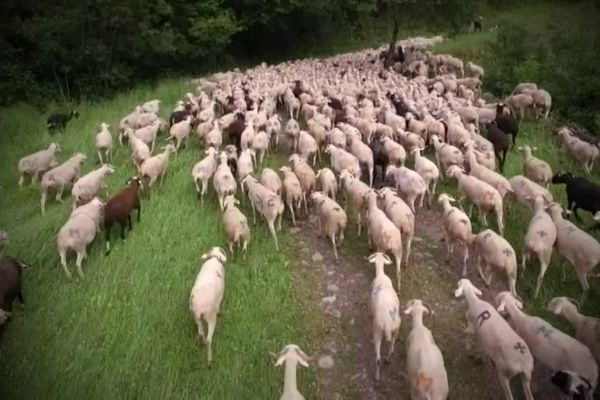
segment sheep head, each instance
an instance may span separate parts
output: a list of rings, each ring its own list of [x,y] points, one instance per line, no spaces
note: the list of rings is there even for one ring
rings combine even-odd
[[[405,314],[413,316],[418,313],[424,313],[433,314],[433,312],[430,308],[430,307],[425,304],[420,300],[419,299],[416,299],[409,301],[404,312]]]
[[[517,308],[522,310],[523,306],[522,302],[514,296],[511,292],[507,291],[503,291],[498,294],[495,299],[496,304],[498,304],[497,309],[500,313],[505,312],[507,305],[512,305]]]
[[[11,313],[3,310],[3,309],[0,308],[0,326],[1,326],[11,317]]]
[[[222,263],[227,261],[226,257],[225,252],[222,248],[218,247],[214,247],[207,253],[203,254],[201,258],[202,260],[206,260],[211,258],[215,258]]]
[[[560,315],[565,307],[575,307],[576,311],[579,308],[580,304],[575,300],[571,298],[567,297],[555,297],[548,302],[546,309],[551,312],[557,315]]]
[[[472,283],[469,279],[460,279],[458,282],[458,286],[454,293],[456,298],[463,296],[464,292],[466,291],[470,291],[474,293],[479,296],[481,296],[482,292],[475,286]]]
[[[289,344],[284,347],[280,352],[280,353],[276,355],[272,353],[270,354],[276,359],[275,366],[280,366],[287,361],[300,363],[300,364],[308,368],[308,363],[313,359],[307,356],[300,348],[299,346],[293,344]]]

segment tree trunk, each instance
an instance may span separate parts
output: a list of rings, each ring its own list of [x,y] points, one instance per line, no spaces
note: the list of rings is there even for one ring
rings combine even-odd
[[[388,51],[385,58],[384,64],[384,68],[390,68],[394,63],[395,45],[397,41],[399,30],[400,20],[398,10],[394,8],[393,17],[393,24],[394,22],[393,28],[392,37],[390,42]]]

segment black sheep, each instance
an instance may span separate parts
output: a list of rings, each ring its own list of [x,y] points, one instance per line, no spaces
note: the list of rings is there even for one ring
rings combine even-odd
[[[125,225],[127,221],[130,232],[132,229],[131,212],[137,209],[137,221],[140,221],[141,208],[140,193],[142,186],[142,181],[139,177],[134,177],[127,182],[127,187],[122,190],[118,193],[105,204],[104,211],[104,224],[106,243],[106,252],[110,252],[110,238],[112,225],[119,222],[121,229],[121,238],[125,240]]]
[[[568,172],[564,173],[558,173],[553,176],[552,181],[553,184],[565,184],[566,188],[568,207],[575,215],[578,220],[582,220],[576,210],[580,208],[593,214],[597,213],[600,209],[600,186],[583,177],[577,177]]]
[[[570,371],[556,371],[551,378],[551,382],[572,400],[586,400],[592,398],[592,384],[586,379]]]
[[[411,109],[405,104],[403,100],[399,99],[396,98],[395,94],[387,93],[387,95],[386,95],[391,101],[396,110],[396,114],[405,118],[407,113],[411,112]]]
[[[514,148],[516,142],[516,138],[518,134],[519,128],[519,122],[513,115],[511,110],[509,115],[504,114],[504,109],[508,107],[503,103],[498,103],[496,109],[496,117],[495,121],[497,126],[504,132],[512,135],[512,143]]]
[[[385,172],[389,164],[389,158],[386,152],[385,152],[383,143],[380,138],[374,138],[371,142],[369,146],[372,150],[374,163],[374,183],[379,175],[381,178],[381,183],[383,184],[385,179],[384,178]],[[381,174],[378,173],[378,167],[382,168],[381,169]]]
[[[339,99],[330,97],[328,103],[329,107],[330,107],[335,110],[342,110],[343,108],[343,106],[340,100]]]
[[[12,304],[16,298],[23,306],[25,303],[22,291],[22,270],[29,266],[29,265],[15,258],[6,256],[0,259],[0,309],[6,312],[10,312],[12,309]]]
[[[495,155],[498,160],[500,170],[502,173],[507,153],[510,145],[510,141],[507,134],[503,131],[493,122],[486,124],[487,132],[487,139],[493,144],[494,150]]]
[[[246,127],[245,118],[245,114],[241,113],[236,113],[236,119],[231,123],[227,129],[230,143],[235,145],[238,151],[241,151],[241,136]]]
[[[79,115],[77,111],[71,110],[70,114],[60,113],[55,113],[50,115],[47,120],[47,127],[50,133],[52,133],[56,130],[63,131],[70,120],[74,118],[78,118]]]

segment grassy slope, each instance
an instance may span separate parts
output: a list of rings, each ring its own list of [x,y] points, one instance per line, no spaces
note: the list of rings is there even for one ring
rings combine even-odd
[[[9,232],[11,243],[3,252],[31,261],[35,266],[27,272],[25,281],[26,311],[17,311],[2,340],[2,361],[0,365],[0,398],[197,398],[216,399],[239,398],[274,398],[279,391],[280,373],[269,361],[268,354],[291,342],[306,343],[300,331],[298,314],[293,297],[291,251],[275,252],[268,231],[262,222],[254,231],[247,264],[237,260],[227,262],[227,288],[213,344],[215,363],[212,370],[207,370],[205,350],[198,345],[194,323],[188,312],[188,295],[201,263],[200,256],[212,246],[226,244],[212,191],[203,210],[199,206],[189,172],[201,155],[197,141],[171,162],[164,187],[153,191],[143,204],[142,219],[125,242],[117,241],[110,256],[103,255],[102,241],[93,242],[84,266],[85,279],[68,282],[57,263],[55,235],[68,216],[71,206],[51,202],[45,217],[39,213],[39,190],[35,187],[17,188],[16,166],[19,158],[55,140],[63,146],[62,161],[75,151],[83,150],[90,156],[83,169],[85,173],[95,167],[93,140],[97,124],[104,120],[116,126],[119,118],[144,99],[161,98],[166,109],[190,88],[184,81],[174,81],[151,88],[142,88],[109,101],[79,108],[82,117],[72,123],[64,135],[51,138],[44,130],[44,116],[24,107],[7,110],[1,115],[0,178],[4,190],[0,196],[0,226]],[[128,149],[118,148],[114,163],[118,169],[109,182],[109,194],[115,193],[134,172],[128,163]],[[301,381],[305,393],[312,393],[315,378],[305,376]],[[283,234],[283,246],[289,248],[291,241]]]

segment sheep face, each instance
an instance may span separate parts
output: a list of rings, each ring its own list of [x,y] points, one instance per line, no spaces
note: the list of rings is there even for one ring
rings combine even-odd
[[[404,312],[407,315],[411,315],[416,312],[426,313],[428,314],[432,314],[432,312],[429,306],[425,305],[422,301],[418,299],[414,299],[414,300],[409,301]]]
[[[275,356],[277,359],[275,363],[276,366],[280,366],[286,361],[296,361],[303,366],[308,367],[308,364],[311,360],[298,346],[293,344],[289,344],[283,348],[279,354]]]
[[[11,314],[8,312],[1,309],[0,310],[0,326],[1,326],[10,318]]]
[[[512,293],[507,291],[503,291],[496,296],[495,300],[498,305],[497,309],[500,313],[504,312],[508,304],[512,304],[519,309],[523,309],[523,305],[521,301],[517,300]]]
[[[223,249],[219,247],[214,247],[207,253],[202,255],[202,260],[206,260],[211,258],[215,258],[222,263],[227,261],[227,259],[225,253]]]
[[[565,305],[573,304],[577,309],[580,304],[573,299],[566,297],[556,297],[551,299],[547,305],[547,310],[555,314],[556,315],[560,315]]]
[[[482,292],[476,287],[475,287],[469,279],[462,279],[458,281],[458,287],[455,291],[455,297],[461,297],[464,293],[465,290],[470,290],[476,294],[476,295],[481,296]]]

